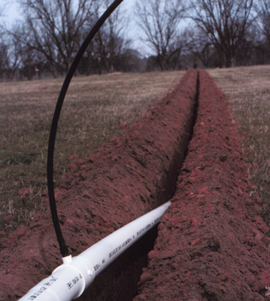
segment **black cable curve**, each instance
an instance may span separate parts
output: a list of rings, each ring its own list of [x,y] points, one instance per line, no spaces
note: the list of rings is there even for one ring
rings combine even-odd
[[[54,151],[57,128],[61,110],[64,100],[67,91],[71,80],[78,65],[85,51],[97,32],[111,14],[120,4],[124,0],[115,0],[98,20],[82,44],[75,57],[69,69],[61,89],[56,105],[52,122],[51,127],[48,147],[47,166],[47,180],[49,199],[50,206],[53,223],[58,241],[62,257],[65,257],[69,255],[69,252],[64,239],[62,233],[58,218],[55,199],[54,192],[53,165]]]

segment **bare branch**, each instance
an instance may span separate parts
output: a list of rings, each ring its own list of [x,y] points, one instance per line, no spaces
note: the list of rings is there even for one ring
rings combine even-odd
[[[46,58],[51,67],[51,70],[54,76],[57,76],[57,70],[63,69],[66,73],[79,46],[81,33],[84,26],[89,26],[94,15],[93,6],[94,0],[19,0],[20,4],[24,7],[24,13],[29,32],[29,37],[27,40],[28,47],[36,50],[43,54]]]
[[[248,29],[254,21],[252,14],[253,0],[236,0],[238,1],[230,0],[191,0],[191,4],[193,9],[193,13],[191,17],[197,25],[206,35],[219,53],[223,61],[222,66],[234,66],[236,63],[236,57],[241,44],[246,34]]]
[[[184,18],[184,14],[186,11],[186,5],[184,1],[180,0],[172,0],[168,1],[158,0],[151,0],[147,1],[141,0],[137,0],[135,9],[137,20],[138,25],[141,29],[145,36],[144,42],[149,45],[155,52],[157,56],[161,70],[165,70],[166,66],[166,59],[170,58],[169,51],[169,47],[176,35],[180,21]]]
[[[270,50],[270,1],[268,0],[258,0],[256,5],[255,6],[255,10],[257,14],[257,19],[258,17],[257,23],[268,44]]]

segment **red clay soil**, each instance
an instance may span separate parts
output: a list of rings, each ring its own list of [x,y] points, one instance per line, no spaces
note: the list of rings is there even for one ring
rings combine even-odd
[[[106,144],[90,159],[76,160],[76,155],[70,167],[73,171],[72,175],[62,179],[57,185],[55,195],[64,237],[72,255],[77,255],[93,244],[122,226],[142,215],[173,196],[176,182],[186,150],[192,126],[194,108],[196,101],[196,93],[197,71],[191,69],[184,76],[174,90],[167,95],[156,107],[148,111],[145,117],[138,124],[134,124],[124,138],[112,139],[110,144]],[[61,264],[61,259],[48,207],[48,199],[45,195],[41,201],[42,211],[36,214],[29,227],[20,227],[7,238],[1,240],[0,262],[1,266],[0,277],[0,301],[16,300],[22,296],[32,287],[52,272],[54,268]],[[108,296],[96,296],[90,300],[117,300],[116,296]],[[118,300],[130,300],[131,296],[119,297]],[[87,297],[81,297],[80,300],[87,300]]]
[[[154,300],[231,300],[263,300],[267,299],[265,286],[270,286],[270,258],[268,249],[269,239],[264,234],[270,230],[260,216],[260,199],[251,199],[248,194],[256,189],[247,181],[248,169],[245,156],[242,151],[236,129],[231,120],[231,113],[229,109],[228,101],[205,71],[199,71],[200,79],[199,101],[197,119],[192,140],[189,145],[189,150],[178,180],[176,193],[172,200],[173,204],[165,213],[159,226],[158,237],[155,244],[155,248],[148,254],[149,263],[141,276],[139,294],[133,301]]]
[[[250,199],[249,194],[256,189],[247,181],[248,169],[237,132],[236,126],[232,124],[228,101],[204,70],[199,71],[200,86],[197,118],[186,159],[177,181],[192,126],[196,97],[197,71],[189,70],[174,91],[170,93],[153,109],[149,110],[141,122],[134,125],[124,138],[112,139],[111,143],[103,146],[91,159],[77,160],[75,155],[70,168],[74,172],[68,177],[64,178],[57,184],[56,197],[63,233],[72,255],[76,255],[112,232],[172,197],[173,204],[163,216],[154,249],[148,253],[149,261],[140,278],[138,295],[133,300],[265,300],[266,286],[270,286],[270,257],[267,247],[270,241],[265,235],[269,229],[260,216],[260,198]],[[48,207],[48,200],[45,196],[41,201],[43,211],[37,214],[28,228],[20,227],[8,238],[1,240],[0,265],[0,301],[17,300],[39,281],[48,276],[61,261]],[[77,300],[131,300],[136,294],[137,276],[133,279],[136,263],[124,270],[123,258],[111,268],[116,270],[119,278],[113,282],[109,280],[117,276],[110,270],[105,270],[102,288],[92,288]],[[131,282],[135,282],[135,293],[124,289],[130,286]],[[142,273],[138,267],[136,275]]]

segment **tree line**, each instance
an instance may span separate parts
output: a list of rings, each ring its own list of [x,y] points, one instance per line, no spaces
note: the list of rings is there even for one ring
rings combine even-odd
[[[124,11],[121,7],[108,19],[89,46],[76,73],[86,75],[108,73],[115,71],[127,72],[159,70],[173,70],[187,68],[191,66],[212,67],[227,67],[243,65],[266,64],[270,63],[270,0],[169,0],[137,0],[131,11]],[[10,27],[5,26],[0,17],[0,80],[31,79],[48,74],[57,77],[66,73],[79,47],[89,31],[105,9],[111,4],[111,0],[18,0],[21,10],[22,17]],[[127,36],[128,25],[131,19],[135,20],[142,40],[151,50],[152,55],[144,59]]]

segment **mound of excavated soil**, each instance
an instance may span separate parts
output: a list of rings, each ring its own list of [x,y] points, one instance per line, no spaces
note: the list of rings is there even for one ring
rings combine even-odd
[[[173,197],[173,203],[162,218],[154,248],[155,229],[102,273],[79,300],[185,300],[265,300],[266,286],[270,286],[270,259],[267,247],[270,241],[264,234],[269,230],[260,216],[259,198],[250,199],[249,192],[256,190],[249,182],[247,165],[240,144],[236,128],[232,123],[227,99],[215,85],[205,71],[189,70],[172,92],[167,95],[154,109],[149,110],[141,122],[132,126],[123,138],[112,139],[110,144],[104,145],[93,157],[83,160],[74,160],[70,166],[74,173],[59,182],[55,194],[64,236],[72,255],[76,255],[120,227]],[[49,211],[47,196],[41,200],[44,210],[37,214],[28,228],[20,227],[8,239],[1,240],[0,300],[16,300],[38,282],[49,275],[61,261]],[[193,134],[184,163],[178,178],[191,134]],[[149,260],[148,266],[141,271],[147,260],[147,252]]]
[[[120,227],[142,215],[173,196],[177,177],[183,160],[193,124],[193,114],[196,101],[196,90],[197,74],[196,70],[189,70],[172,92],[167,95],[154,109],[149,110],[141,122],[133,126],[123,139],[117,138],[112,140],[110,145],[106,145],[95,155],[89,159],[73,161],[70,167],[73,171],[72,176],[62,179],[57,186],[55,195],[64,237],[73,255],[76,255]],[[7,239],[1,241],[0,301],[15,300],[23,295],[38,282],[49,275],[55,267],[61,264],[61,260],[56,239],[53,228],[49,210],[37,214],[28,228],[20,227]],[[142,267],[136,261],[125,271],[118,260],[117,275],[105,270],[105,279],[101,289],[92,289],[79,300],[95,300],[129,300],[136,295],[136,289]],[[48,208],[48,201],[46,197],[41,200],[44,207]],[[117,285],[113,294],[110,288]],[[133,280],[133,274],[137,274],[137,278]],[[113,279],[118,276],[120,280]]]
[[[260,208],[249,196],[250,191],[254,191],[255,187],[251,186],[247,179],[248,169],[240,144],[236,129],[231,122],[228,102],[226,98],[215,85],[205,71],[199,71],[200,78],[199,101],[197,119],[194,132],[182,170],[178,179],[177,190],[171,206],[165,213],[159,226],[159,231],[154,250],[149,253],[149,264],[141,277],[139,294],[134,300],[138,301],[149,300],[265,300],[266,286],[270,286],[270,258],[268,248],[269,240],[264,235],[269,229],[259,215]]]

